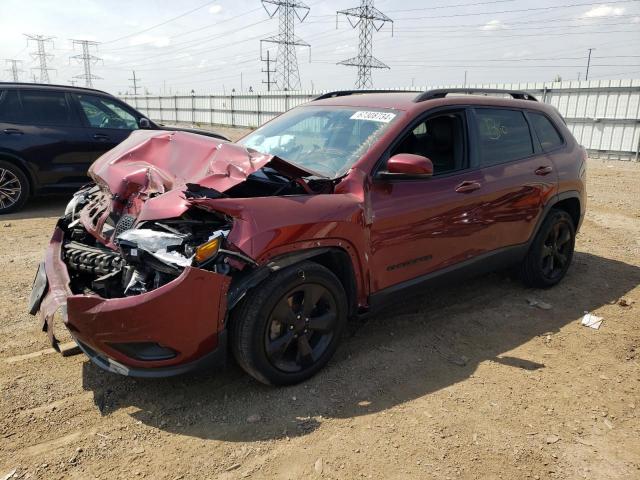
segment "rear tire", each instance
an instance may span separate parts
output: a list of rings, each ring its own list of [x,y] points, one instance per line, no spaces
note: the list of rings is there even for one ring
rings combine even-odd
[[[538,288],[549,288],[557,284],[564,278],[572,260],[575,244],[575,228],[571,216],[563,210],[552,209],[547,216],[540,228],[521,266],[520,275],[523,282],[528,286]]]
[[[274,273],[260,285],[250,291],[237,308],[232,312],[230,329],[232,351],[239,365],[248,373],[261,382],[273,385],[286,385],[298,383],[309,378],[323,368],[333,355],[342,337],[347,321],[348,312],[346,295],[339,279],[325,267],[312,262],[304,262]]]
[[[22,170],[13,164],[6,161],[0,160],[0,215],[15,212],[23,208],[28,199],[30,192],[30,187],[29,182]]]

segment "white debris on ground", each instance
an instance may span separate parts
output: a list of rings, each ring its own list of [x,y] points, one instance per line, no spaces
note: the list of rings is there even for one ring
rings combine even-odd
[[[581,321],[581,325],[595,329],[599,329],[603,321],[603,317],[599,317],[591,313],[586,312]]]

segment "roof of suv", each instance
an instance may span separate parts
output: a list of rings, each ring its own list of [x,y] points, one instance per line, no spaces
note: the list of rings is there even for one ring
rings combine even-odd
[[[99,93],[103,95],[114,96],[106,92],[96,89],[84,87],[79,87],[67,85],[46,84],[17,82],[0,82],[0,89],[5,88],[22,88],[29,89],[66,91]]]
[[[318,105],[331,106],[348,106],[362,108],[376,108],[418,112],[439,106],[452,105],[470,105],[504,107],[550,111],[555,110],[551,106],[543,102],[539,102],[533,97],[525,92],[512,92],[517,98],[506,98],[495,94],[509,94],[509,92],[501,90],[487,90],[465,93],[458,90],[434,90],[425,92],[415,91],[406,91],[402,92],[394,91],[369,93],[347,92],[335,92],[334,96],[327,94],[305,105],[308,106]]]

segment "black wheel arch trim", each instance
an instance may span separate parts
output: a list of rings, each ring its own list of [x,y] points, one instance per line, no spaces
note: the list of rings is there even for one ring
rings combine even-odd
[[[545,206],[543,211],[538,220],[535,228],[526,245],[531,245],[538,233],[545,219],[551,210],[559,203],[565,200],[572,199],[578,200],[580,207],[580,218],[582,218],[584,211],[584,206],[582,203],[580,196],[580,192],[573,190],[557,193]],[[579,228],[579,225],[573,225],[577,234]]]
[[[227,310],[231,311],[244,297],[250,290],[256,287],[271,275],[283,269],[303,262],[307,260],[313,260],[326,254],[334,253],[346,256],[350,260],[345,265],[349,268],[345,279],[335,272],[332,272],[342,281],[349,303],[349,314],[355,313],[356,307],[357,290],[354,269],[351,259],[346,251],[338,247],[316,247],[288,253],[275,257],[265,264],[253,270],[248,274],[240,278],[236,281],[232,283],[227,296]],[[344,285],[344,280],[347,280],[348,284]]]

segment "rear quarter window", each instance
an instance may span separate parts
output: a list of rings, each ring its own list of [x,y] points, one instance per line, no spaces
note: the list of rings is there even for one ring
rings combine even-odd
[[[542,148],[546,152],[554,149],[564,144],[563,139],[553,124],[545,115],[538,113],[528,112],[528,116],[535,131]]]
[[[529,156],[534,153],[534,149],[529,126],[523,112],[516,110],[482,108],[475,110],[475,114],[478,131],[478,148],[481,165],[486,166],[508,162]]]
[[[20,108],[17,90],[0,90],[0,122],[11,122],[18,121],[20,116]]]

